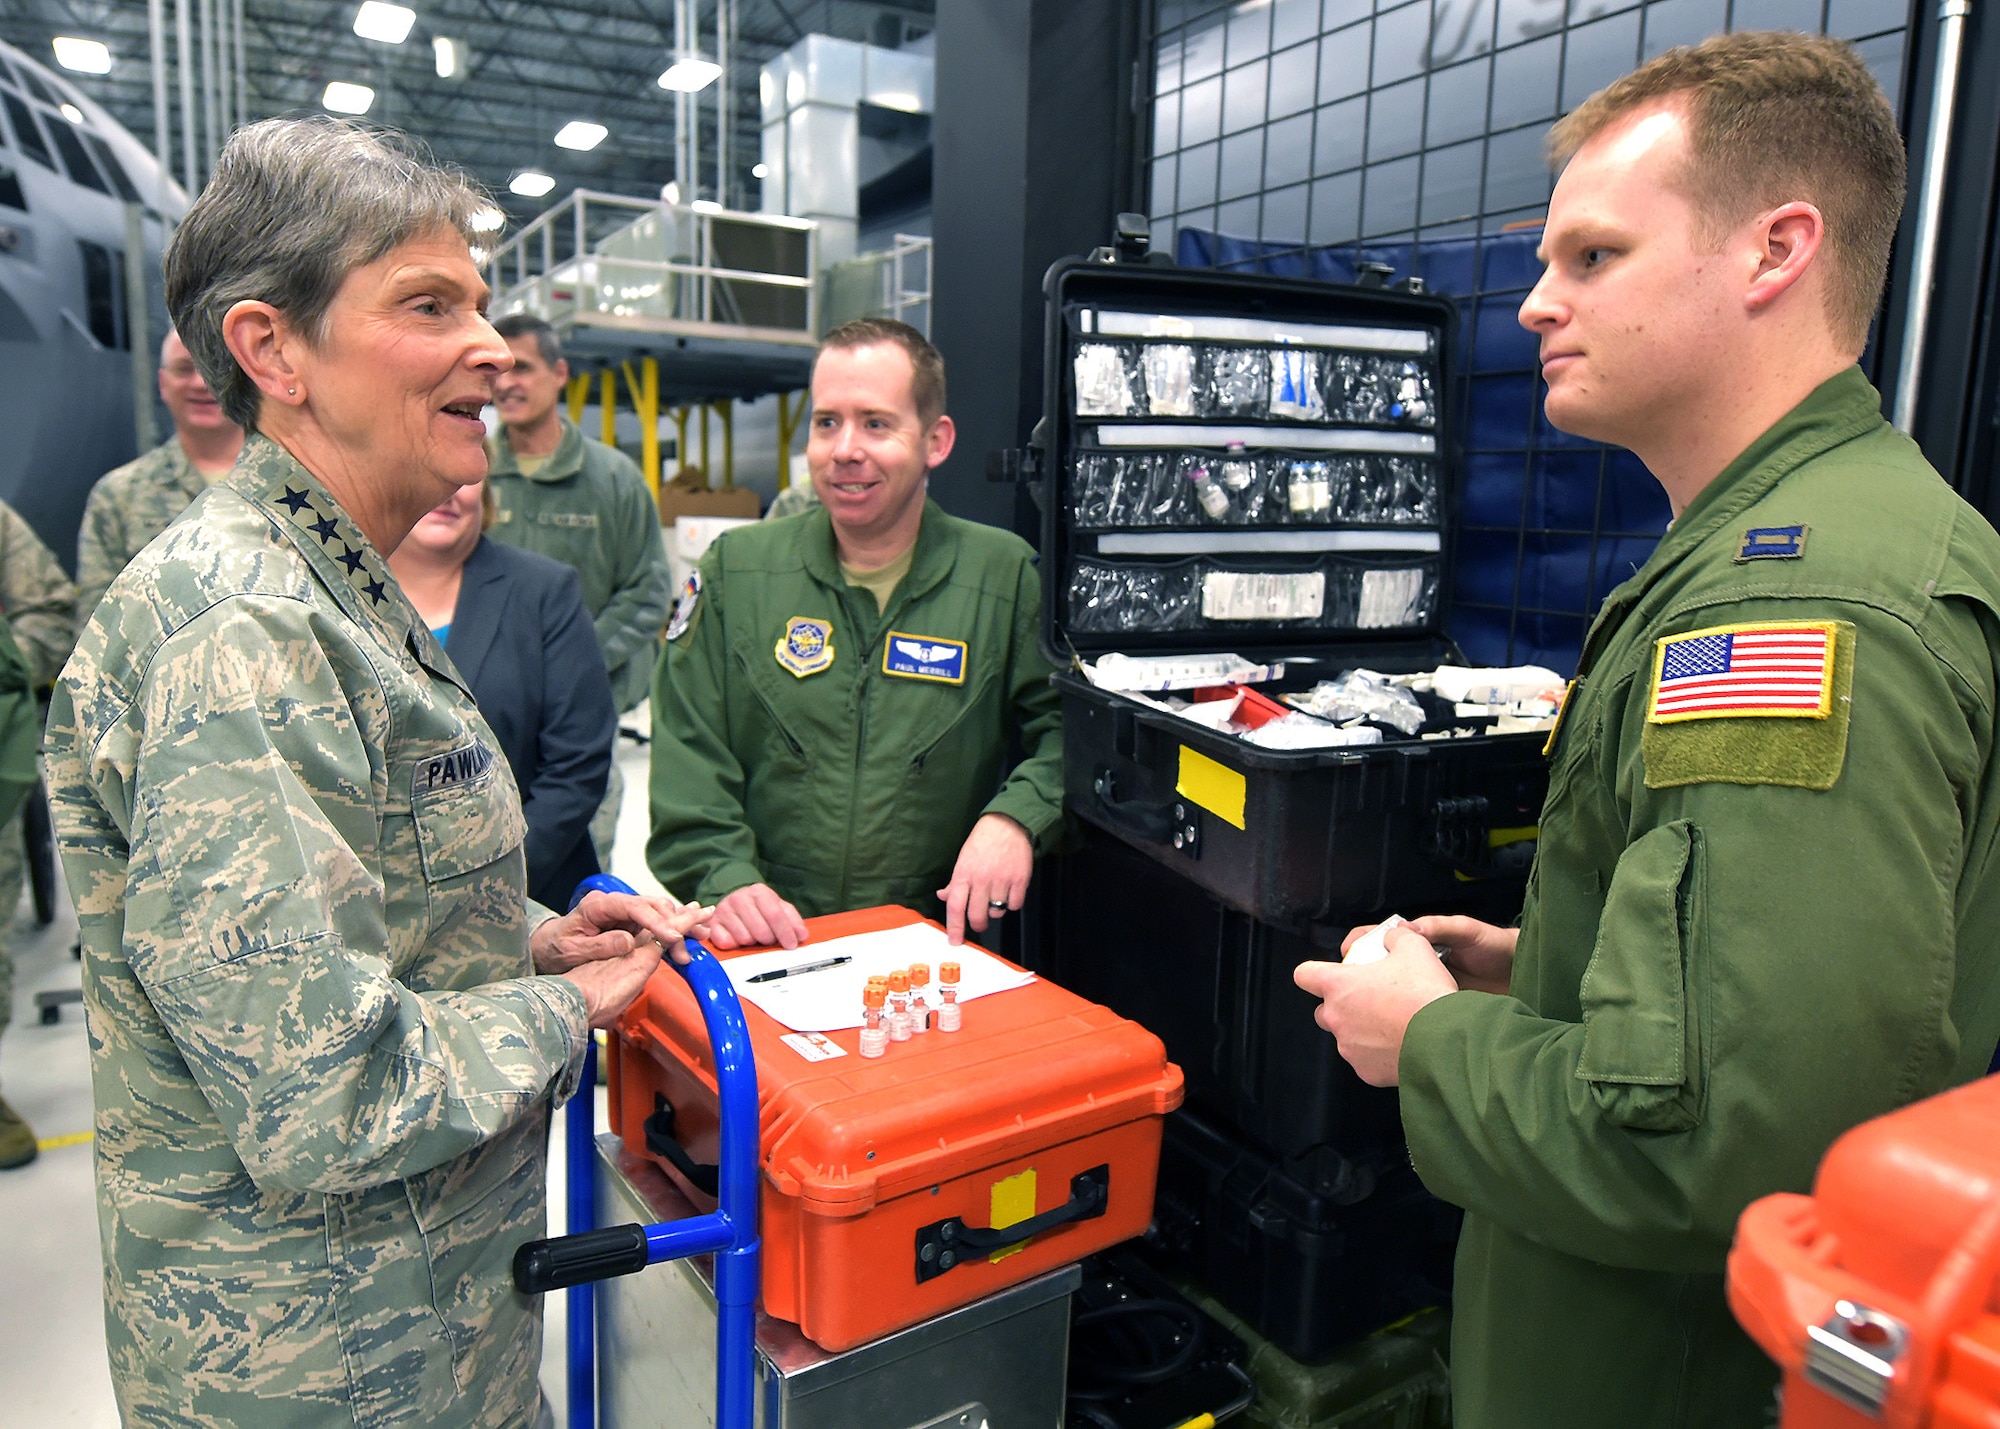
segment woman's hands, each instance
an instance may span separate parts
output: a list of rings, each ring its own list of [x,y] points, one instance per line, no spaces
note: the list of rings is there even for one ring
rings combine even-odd
[[[632,894],[589,892],[569,914],[544,921],[531,935],[531,952],[537,973],[565,976],[584,995],[591,1028],[608,1028],[643,989],[663,955],[683,965],[689,960],[683,940],[687,934],[704,935],[711,909]]]

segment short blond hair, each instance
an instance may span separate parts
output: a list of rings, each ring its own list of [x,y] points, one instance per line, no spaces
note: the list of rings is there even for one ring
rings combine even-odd
[[[1829,37],[1788,32],[1744,32],[1713,37],[1695,46],[1674,48],[1594,94],[1554,126],[1547,141],[1552,162],[1559,165],[1615,122],[1661,103],[1685,100],[1692,154],[1682,182],[1702,228],[1715,240],[1754,214],[1793,200],[1812,203],[1824,217],[1828,316],[1836,336],[1858,349],[1880,302],[1905,193],[1906,155],[1889,101],[1852,46]]]

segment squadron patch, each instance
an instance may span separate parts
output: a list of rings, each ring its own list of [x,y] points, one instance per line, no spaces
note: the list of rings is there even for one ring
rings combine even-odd
[[[694,571],[689,574],[681,589],[665,631],[665,639],[670,642],[679,639],[688,629],[696,610],[701,589],[700,572]]]
[[[966,675],[967,643],[940,638],[890,631],[885,641],[882,672],[887,675],[957,685],[963,684]]]
[[[830,667],[835,657],[831,622],[807,617],[793,617],[788,620],[784,634],[776,644],[775,653],[778,663],[796,677],[802,678],[819,673]]]
[[[1709,782],[1779,785],[1816,790],[1832,789],[1843,767],[1850,720],[1857,632],[1850,621],[1814,622],[1763,622],[1718,627],[1667,637],[1657,643],[1642,744],[1646,786],[1655,789]]]

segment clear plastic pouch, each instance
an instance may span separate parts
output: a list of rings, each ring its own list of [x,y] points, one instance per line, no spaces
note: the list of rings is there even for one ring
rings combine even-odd
[[[1196,349],[1192,345],[1179,343],[1150,343],[1141,348],[1141,359],[1148,412],[1155,416],[1198,416],[1197,395],[1198,381]]]
[[[1203,415],[1214,417],[1262,418],[1267,415],[1270,381],[1270,370],[1266,350],[1209,345],[1202,349],[1200,403]]]
[[[1320,377],[1320,352],[1311,349],[1281,348],[1269,352],[1270,388],[1268,415],[1274,419],[1322,422],[1327,415]]]
[[[1434,525],[1438,521],[1437,468],[1434,459],[1370,454],[1336,458],[1331,464],[1331,518],[1341,522],[1365,524]]]
[[[1346,424],[1430,428],[1436,425],[1437,412],[1434,374],[1429,360],[1366,353],[1340,352],[1323,355],[1320,366],[1322,393],[1327,420]]]
[[[1121,565],[1079,559],[1073,566],[1069,592],[1069,628],[1081,632],[1150,632],[1189,629],[1199,627],[1199,574],[1196,561],[1167,566]]]
[[[1076,416],[1121,417],[1143,412],[1136,375],[1136,356],[1130,343],[1085,342],[1078,346],[1073,357],[1073,373],[1076,396]]]

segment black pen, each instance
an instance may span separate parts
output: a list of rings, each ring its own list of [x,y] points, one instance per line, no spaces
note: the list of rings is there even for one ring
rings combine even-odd
[[[850,956],[838,956],[786,968],[776,969],[752,975],[744,979],[748,983],[762,983],[842,965],[852,961]]]

